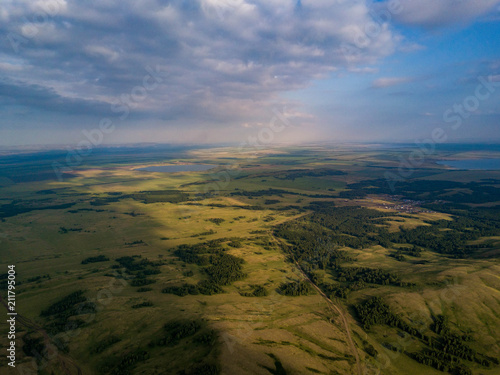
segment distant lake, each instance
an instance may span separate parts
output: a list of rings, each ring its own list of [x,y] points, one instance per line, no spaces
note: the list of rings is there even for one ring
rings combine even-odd
[[[500,158],[493,158],[489,159],[474,159],[454,160],[438,161],[437,164],[448,166],[453,168],[469,170],[500,170]]]
[[[217,165],[212,165],[195,164],[191,165],[173,165],[157,166],[153,166],[135,169],[137,170],[151,172],[161,172],[165,173],[184,172],[194,172],[205,171],[217,167]]]

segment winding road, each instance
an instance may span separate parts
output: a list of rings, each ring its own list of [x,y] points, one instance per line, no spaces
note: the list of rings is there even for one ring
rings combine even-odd
[[[356,362],[357,372],[358,375],[363,375],[363,367],[361,363],[357,349],[352,338],[351,331],[347,319],[346,314],[341,307],[337,306],[316,284],[312,282],[305,272],[303,271],[298,262],[295,258],[292,253],[285,250],[288,245],[281,239],[277,238],[272,235],[272,237],[280,244],[282,248],[287,254],[291,256],[297,268],[308,282],[312,285],[325,300],[329,308],[333,313],[337,313],[341,318],[350,348],[352,353],[355,358]]]
[[[301,268],[298,262],[294,259],[295,264],[305,278],[311,284],[326,301],[331,311],[335,312],[339,314],[342,320],[351,351],[354,356],[356,360],[356,363],[358,375],[363,375],[362,367],[358,352],[351,335],[350,328],[345,314],[343,310],[335,304],[331,300],[317,285],[313,283],[307,275]]]

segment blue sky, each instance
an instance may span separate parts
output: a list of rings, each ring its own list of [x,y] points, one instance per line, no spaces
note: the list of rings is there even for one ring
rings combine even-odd
[[[368,142],[408,142],[429,137],[435,128],[444,128],[448,141],[500,141],[500,0],[394,0],[380,1],[344,0],[316,1],[260,0],[120,0],[5,0],[0,5],[0,132],[0,145],[53,144],[76,144],[87,134],[96,134],[100,124],[110,121],[112,125],[102,138],[103,143],[165,142],[196,143],[244,142],[269,128],[278,110],[291,125],[273,135],[273,142],[345,141]],[[489,83],[476,94],[480,78]],[[460,120],[460,127],[451,126]]]

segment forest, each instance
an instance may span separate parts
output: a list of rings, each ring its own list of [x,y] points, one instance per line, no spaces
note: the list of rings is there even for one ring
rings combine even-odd
[[[388,256],[404,262],[407,256],[420,257],[423,251],[432,251],[453,258],[464,258],[472,255],[477,246],[469,246],[468,242],[486,236],[499,235],[499,218],[481,213],[490,211],[477,208],[467,215],[459,216],[456,208],[454,212],[454,220],[426,221],[427,226],[420,226],[410,229],[401,228],[395,232],[390,233],[384,224],[388,214],[380,211],[355,206],[337,207],[333,202],[312,202],[308,208],[313,212],[305,216],[282,224],[276,227],[274,233],[278,237],[287,240],[290,245],[283,247],[291,262],[296,262],[314,284],[331,298],[347,299],[351,292],[377,285],[393,285],[399,287],[410,288],[417,287],[415,283],[406,281],[399,275],[377,268],[351,266],[356,260],[345,247],[360,249],[375,245],[380,245],[391,250]],[[467,362],[476,363],[486,368],[494,364],[498,364],[498,360],[476,352],[468,345],[472,338],[465,333],[452,332],[444,316],[434,317],[434,322],[428,329],[433,335],[416,328],[391,311],[388,305],[379,297],[374,297],[352,305],[357,318],[366,331],[375,325],[386,325],[401,330],[422,344],[422,351],[407,352],[400,348],[390,348],[394,350],[402,350],[411,358],[442,371],[461,375],[472,374]],[[296,295],[307,294],[307,289],[303,282],[282,284],[279,291],[286,295]],[[323,275],[317,271],[326,271],[335,282],[325,282]],[[438,188],[444,187],[437,183]]]
[[[446,317],[442,315],[435,316],[432,325],[425,330],[432,331],[436,335],[431,335],[420,328],[416,329],[392,312],[388,305],[379,297],[374,297],[354,305],[357,317],[366,331],[375,325],[387,325],[404,331],[420,342],[423,349],[419,352],[407,352],[402,348],[398,348],[391,345],[386,345],[389,349],[398,351],[403,350],[407,355],[421,363],[431,366],[441,371],[464,375],[473,373],[464,361],[474,362],[486,368],[499,363],[497,359],[478,353],[467,345],[473,338],[468,334],[453,332],[449,326]]]

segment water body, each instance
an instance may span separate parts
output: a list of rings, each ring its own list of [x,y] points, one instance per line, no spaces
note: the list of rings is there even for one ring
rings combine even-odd
[[[500,158],[492,158],[488,159],[473,159],[453,160],[439,161],[438,164],[448,166],[454,168],[468,170],[500,170]]]
[[[153,166],[136,169],[137,170],[151,172],[161,172],[165,173],[184,172],[194,172],[205,171],[217,167],[217,165],[212,165],[194,164],[192,165],[173,165],[157,166]]]

